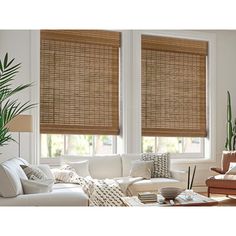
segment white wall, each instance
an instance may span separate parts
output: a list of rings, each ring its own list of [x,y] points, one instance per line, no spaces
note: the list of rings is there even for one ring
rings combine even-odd
[[[232,99],[233,117],[236,117],[236,93],[233,92],[236,91],[236,31],[195,31],[200,33],[205,32],[216,34],[216,126],[214,127],[216,134],[216,147],[215,151],[216,155],[216,161],[199,163],[191,162],[191,166],[197,165],[197,169],[195,182],[195,186],[204,186],[205,179],[212,174],[209,170],[210,165],[211,166],[219,165],[221,157],[221,153],[224,148],[225,136],[226,112],[226,91],[230,89]],[[37,53],[32,52],[38,44],[38,40],[37,37],[32,37],[32,32],[26,30],[22,31],[17,31],[13,30],[9,31],[0,31],[0,37],[1,59],[4,52],[9,52],[9,57],[15,57],[18,62],[22,62],[22,68],[20,73],[17,77],[20,83],[26,83],[32,81],[38,80],[38,75],[37,66],[35,67],[39,62],[39,58],[37,58]],[[35,134],[22,134],[22,135],[21,145],[22,149],[22,157],[23,157],[30,161],[32,160],[32,155],[35,155],[35,143]],[[12,143],[0,151],[3,154],[0,156],[0,160],[7,157],[11,157],[17,155],[17,145]],[[18,98],[21,99],[29,99],[31,95],[35,101],[35,88],[32,88],[33,94],[27,91]],[[175,167],[181,169],[187,169],[188,163],[174,163]],[[132,106],[129,101],[127,110]],[[32,73],[33,66],[34,68],[35,73]],[[36,91],[38,88],[38,84],[36,84]],[[34,117],[36,121],[39,117]],[[132,99],[134,103],[136,101]]]
[[[15,63],[22,63],[21,65],[20,72],[16,76],[14,81],[12,85],[14,86],[21,84],[30,83],[34,80],[31,75],[31,63],[35,62],[31,59],[31,32],[28,30],[0,30],[0,56],[2,60],[6,52],[8,52],[9,58],[15,58]],[[34,133],[21,133],[21,143],[20,141],[21,149],[21,157],[25,158],[26,160],[31,161],[34,151],[34,141],[33,143]],[[0,162],[4,160],[18,155],[18,144],[14,142],[10,142],[8,146],[0,147]],[[32,89],[28,89],[24,91],[15,96],[22,102],[25,102],[32,99],[31,93]],[[18,142],[18,133],[12,133],[12,137]],[[30,111],[25,114],[33,114],[33,111]]]
[[[227,89],[231,92],[232,106],[232,111],[233,117],[236,117],[236,58],[236,31],[234,30],[232,31],[206,31],[204,32],[215,33],[216,35],[216,124],[215,128],[216,136],[216,148],[215,152],[216,156],[216,161],[204,163],[191,163],[192,168],[196,164],[197,166],[196,177],[195,182],[195,186],[204,186],[206,178],[214,174],[214,172],[208,170],[212,166],[220,166],[221,154],[224,149],[225,140],[226,136],[226,100],[227,102],[226,93]],[[177,164],[176,167],[187,169],[188,164]]]
[[[236,31],[234,30],[232,31],[220,31],[216,32],[217,38],[217,68],[216,66],[217,72],[217,92],[216,90],[217,96],[216,100],[217,108],[217,118],[216,116],[217,125],[216,129],[217,133],[217,140],[216,153],[220,154],[224,146],[226,135],[226,103],[227,99],[226,96],[226,92],[228,89],[231,93],[232,113],[234,119],[236,116],[236,57]]]

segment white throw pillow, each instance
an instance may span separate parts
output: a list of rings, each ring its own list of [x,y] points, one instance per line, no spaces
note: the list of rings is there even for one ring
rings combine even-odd
[[[154,161],[147,161],[135,160],[137,161],[133,161],[132,164],[130,172],[130,176],[135,177],[143,177],[145,179],[150,179],[151,177],[153,162]]]
[[[50,179],[40,181],[40,180],[37,181],[33,180],[29,180],[21,179],[22,186],[23,188],[24,194],[30,194],[43,193],[47,193],[52,191],[52,187],[54,182],[54,180]]]
[[[229,168],[227,172],[226,171],[226,175],[236,175],[236,162],[230,162]]]
[[[90,176],[89,167],[89,161],[87,160],[83,160],[85,161],[73,162],[67,162],[67,164],[71,166],[79,176],[84,177]]]

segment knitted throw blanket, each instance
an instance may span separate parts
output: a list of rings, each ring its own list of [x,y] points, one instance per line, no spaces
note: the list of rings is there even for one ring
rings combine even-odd
[[[52,172],[56,181],[58,182],[67,183],[72,183],[77,184],[83,188],[84,192],[88,195],[90,204],[90,206],[123,206],[123,201],[122,203],[121,197],[125,196],[121,189],[119,185],[115,180],[111,179],[107,179],[101,180],[93,179],[89,176],[84,178],[78,175],[77,174],[72,167],[68,166],[66,166],[60,169],[52,169]]]

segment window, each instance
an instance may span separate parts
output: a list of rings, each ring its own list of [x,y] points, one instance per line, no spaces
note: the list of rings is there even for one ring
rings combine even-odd
[[[54,158],[59,157],[63,155],[93,155],[108,154],[112,154],[116,153],[116,136],[108,135],[72,135],[50,134],[41,134],[41,154],[42,158]]]
[[[81,154],[83,155],[103,153],[113,153],[115,149],[113,144],[116,139],[111,137],[119,134],[119,64],[120,42],[120,32],[97,30],[41,30],[40,65],[40,117],[41,147],[42,155],[46,157],[55,157],[64,154]]]
[[[191,153],[197,154],[194,156],[203,156],[204,137],[207,137],[206,100],[206,72],[208,48],[208,41],[193,40],[169,37],[142,35],[142,120],[143,152],[169,152],[173,154]]]
[[[191,156],[194,157],[199,158],[204,156],[204,139],[195,137],[194,138],[186,137],[154,137],[148,136],[150,137],[143,137],[142,142],[142,152],[149,153],[159,153],[168,152],[172,154],[172,157],[176,157],[178,158],[183,157],[187,157]]]

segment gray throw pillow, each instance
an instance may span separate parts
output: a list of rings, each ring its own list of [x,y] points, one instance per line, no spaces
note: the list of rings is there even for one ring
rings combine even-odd
[[[42,170],[35,166],[30,165],[26,166],[28,165],[20,165],[29,180],[46,180],[47,178],[47,176]]]

